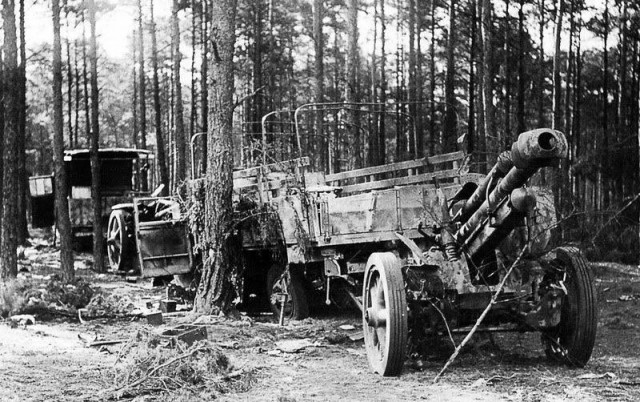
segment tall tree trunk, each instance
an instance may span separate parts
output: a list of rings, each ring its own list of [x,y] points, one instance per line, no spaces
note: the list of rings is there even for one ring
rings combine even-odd
[[[546,125],[544,111],[544,92],[545,72],[544,49],[544,39],[545,17],[545,0],[538,0],[539,12],[539,43],[538,66],[538,84],[537,86],[538,94],[537,98],[538,102],[538,127],[545,127]],[[544,170],[542,170],[541,174],[544,184]]]
[[[90,36],[89,57],[91,73],[90,81],[91,91],[91,120],[90,153],[91,175],[91,192],[93,215],[93,244],[94,270],[97,272],[104,272],[104,245],[102,217],[101,192],[101,169],[99,159],[99,140],[100,136],[99,125],[99,98],[97,54],[96,21],[96,9],[95,0],[88,0],[88,4],[90,31]]]
[[[417,60],[418,56],[416,52],[416,21],[417,17],[416,0],[408,0],[408,28],[409,44],[408,67],[408,81],[407,85],[408,95],[408,102],[409,114],[413,120],[414,124],[411,124],[408,130],[411,136],[410,146],[412,143],[414,148],[411,153],[412,159],[418,156],[421,152],[422,143],[421,139],[417,136],[418,117],[417,91],[418,93],[417,70]]]
[[[455,13],[456,9],[456,0],[450,0],[449,15],[449,24],[447,46],[446,55],[447,53],[447,68],[445,82],[445,103],[444,138],[443,151],[448,152],[455,151],[457,132],[457,122],[455,106],[455,61],[454,57],[455,53],[456,39],[455,31],[456,17]]]
[[[132,148],[136,148],[138,143],[138,135],[139,131],[138,122],[139,121],[138,114],[138,108],[139,104],[138,99],[138,92],[139,88],[138,83],[138,76],[136,63],[134,63],[132,69],[133,88],[132,107],[133,127],[131,140]],[[132,52],[133,60],[137,59],[138,46],[137,41],[137,33],[135,28],[132,35]],[[135,169],[136,177],[139,177],[139,166],[136,164]]]
[[[85,13],[84,7],[81,12],[82,32],[82,47],[83,69],[83,96],[85,120],[85,137],[88,144],[90,143],[91,133],[91,124],[89,100],[89,93],[88,88],[89,82],[88,69],[87,46],[86,28]]]
[[[154,5],[153,0],[151,0],[149,5],[150,9],[150,21],[151,25],[150,29],[151,37],[151,50],[153,77],[153,89],[154,115],[157,155],[157,162],[160,175],[160,183],[165,186],[162,194],[169,194],[169,174],[166,159],[166,148],[164,136],[162,130],[162,114],[160,98],[160,88],[158,72],[158,57],[156,28],[154,16]]]
[[[210,85],[209,90],[212,95],[209,116],[210,127],[207,171],[205,205],[205,257],[202,275],[194,303],[194,312],[201,314],[210,314],[216,311],[227,311],[231,306],[232,301],[237,295],[237,285],[232,278],[240,277],[237,271],[239,267],[231,263],[231,251],[228,232],[231,228],[232,210],[232,169],[233,163],[232,138],[233,92],[234,88],[233,57],[235,34],[236,0],[218,0],[211,3],[212,9],[211,43],[213,47],[213,55],[210,66]]]
[[[517,134],[520,134],[526,130],[525,121],[525,69],[524,65],[525,61],[525,48],[524,50],[525,43],[524,20],[524,8],[525,0],[520,0],[518,15],[518,83],[517,106]]]
[[[493,98],[493,70],[492,39],[492,5],[490,0],[483,0],[481,23],[481,30],[483,46],[483,62],[484,66],[483,89],[484,128],[486,140],[487,158],[487,167],[489,170],[494,163],[499,152],[497,137],[497,132],[495,122],[495,110]]]
[[[478,62],[476,63],[478,88],[478,93],[479,99],[477,103],[477,108],[476,117],[477,115],[476,136],[476,145],[478,157],[477,162],[480,172],[487,171],[486,167],[487,157],[487,150],[484,119],[485,115],[484,108],[484,86],[485,80],[484,51],[482,31],[483,0],[476,0],[476,15],[475,17],[479,24],[476,39],[479,43],[477,47],[478,53]]]
[[[510,26],[510,0],[505,0],[505,7],[503,48],[504,58],[504,74],[503,78],[504,96],[504,135],[499,144],[501,150],[504,149],[509,149],[512,142],[511,123],[511,77],[510,48],[510,37],[511,33]]]
[[[561,93],[560,70],[560,52],[563,14],[564,12],[564,0],[558,0],[556,10],[555,33],[554,32],[555,39],[552,80],[553,80],[552,114],[553,117],[552,122],[552,129],[562,130],[561,123]]]
[[[27,219],[28,175],[26,167],[26,116],[27,112],[26,95],[26,46],[25,23],[24,0],[19,0],[19,25],[20,47],[19,51],[20,57],[19,65],[20,75],[20,110],[19,133],[18,141],[19,145],[18,164],[18,181],[19,185],[18,190],[19,197],[18,206],[19,210],[18,215],[18,226],[17,230],[18,244],[25,244],[29,236]]]
[[[201,127],[203,132],[208,132],[208,71],[209,33],[208,28],[210,19],[208,1],[203,1],[201,33],[202,58],[201,71],[201,90],[200,94],[201,96],[200,103]],[[202,135],[202,163],[201,172],[206,172],[207,167],[208,135]]]
[[[476,75],[475,67],[476,59],[477,16],[475,0],[470,0],[469,7],[471,14],[471,28],[469,42],[469,47],[470,51],[469,56],[469,73],[468,96],[468,117],[466,151],[470,155],[474,153],[475,149],[475,97]]]
[[[138,55],[139,73],[139,103],[140,101],[139,122],[140,134],[138,138],[139,143],[135,145],[141,149],[147,149],[147,144],[146,135],[147,131],[146,110],[146,79],[145,68],[144,45],[143,15],[142,4],[142,0],[138,0],[138,39],[139,51]],[[140,169],[140,191],[148,191],[148,169],[144,167]]]
[[[4,36],[4,97],[5,119],[4,123],[3,178],[2,219],[0,257],[1,266],[0,278],[5,279],[17,276],[17,237],[18,193],[16,189],[18,185],[18,168],[17,170],[19,147],[20,93],[20,72],[18,64],[18,57],[15,14],[15,0],[2,0],[2,13]]]
[[[359,4],[359,0],[349,0],[348,5],[347,26],[348,26],[346,82],[347,81],[345,93],[345,101],[349,103],[359,102],[358,89],[358,67],[359,63],[358,52],[358,31],[357,16]],[[360,133],[360,127],[359,116],[353,105],[350,114],[350,125],[349,129],[351,138],[353,141],[353,154],[355,157],[355,168],[362,167],[362,160],[361,156],[362,148],[362,139]]]
[[[324,8],[322,0],[314,0],[313,5],[313,31],[315,58],[314,59],[314,99],[316,103],[320,103],[324,102],[324,45],[323,24]],[[316,167],[322,170],[325,168],[325,143],[323,125],[323,114],[320,110],[315,113],[315,131],[314,129],[317,156],[319,159],[319,166]]]
[[[386,153],[386,107],[387,97],[386,93],[388,84],[386,76],[386,64],[387,59],[386,52],[386,25],[385,0],[380,0],[380,14],[379,14],[381,23],[380,27],[381,33],[380,39],[381,43],[380,64],[380,98],[381,108],[377,130],[379,139],[377,140],[378,148],[378,164],[381,165],[386,163],[387,156]]]
[[[171,28],[171,32],[173,47],[173,66],[174,100],[175,113],[174,120],[174,134],[176,149],[176,169],[175,173],[174,186],[179,186],[187,177],[186,166],[186,144],[183,112],[182,89],[180,74],[180,67],[182,56],[180,52],[180,32],[178,18],[179,5],[177,0],[172,0]]]
[[[191,0],[191,9],[192,13],[191,18],[192,49],[191,60],[191,89],[190,93],[191,97],[190,102],[190,122],[189,126],[190,132],[189,138],[190,140],[197,131],[197,109],[197,91],[196,86],[197,82],[196,73],[196,56],[197,42],[198,24],[196,16],[196,4],[195,0]],[[193,164],[195,161],[191,161]]]
[[[66,33],[65,42],[65,46],[67,62],[66,68],[67,78],[67,127],[69,142],[69,147],[71,150],[75,146],[73,142],[74,137],[73,130],[73,120],[72,116],[73,106],[73,77],[71,61],[71,47],[69,38],[70,34],[69,17],[69,8],[66,0],[64,0],[63,5],[65,16],[65,29]]]
[[[430,84],[429,93],[430,115],[429,129],[430,133],[430,139],[428,147],[429,151],[429,155],[433,155],[435,152],[435,139],[440,137],[436,133],[436,105],[435,98],[436,76],[435,45],[436,39],[435,34],[436,20],[435,22],[436,6],[436,0],[431,0],[430,15],[430,31],[431,35],[430,42]]]
[[[4,58],[3,49],[0,47],[0,197],[3,197],[3,190],[4,164],[3,160],[4,156],[4,138],[5,116],[5,110],[4,95],[6,91],[5,88],[5,75]],[[0,227],[1,229],[3,216],[2,207],[0,207]],[[0,265],[0,279],[4,278],[1,267]],[[2,230],[0,229],[0,248],[1,246]]]
[[[67,176],[64,164],[63,102],[62,87],[62,63],[60,29],[60,9],[59,0],[52,0],[54,42],[53,47],[53,79],[54,139],[53,143],[54,149],[55,195],[55,203],[57,227],[60,235],[60,258],[63,280],[70,283],[75,276],[72,247],[71,228],[69,213],[68,198]]]
[[[609,188],[608,184],[609,164],[609,152],[608,109],[609,105],[608,96],[609,96],[608,73],[609,68],[608,53],[609,19],[610,21],[609,10],[609,0],[605,0],[603,40],[604,42],[603,51],[602,90],[602,108],[603,112],[602,119],[602,148],[600,151],[601,158],[598,181],[598,209],[606,208],[609,203]]]

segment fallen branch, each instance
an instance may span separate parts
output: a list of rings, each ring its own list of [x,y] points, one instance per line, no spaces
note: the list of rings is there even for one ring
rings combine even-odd
[[[152,378],[154,374],[160,370],[169,366],[177,362],[192,356],[198,352],[213,349],[209,346],[201,346],[181,355],[175,357],[169,360],[164,363],[157,366],[152,369],[145,375],[140,378],[132,383],[123,385],[123,386],[108,390],[103,391],[104,394],[119,393],[117,392],[123,393],[138,386],[142,384],[146,381]]]
[[[456,348],[441,370],[436,376],[432,383],[436,383],[442,375],[453,362],[459,354],[461,350],[469,341],[475,333],[486,316],[496,302],[498,297],[502,290],[506,282],[513,270],[519,263],[528,247],[528,243],[522,249],[517,258],[510,267],[501,281],[490,302],[477,320],[474,326],[460,344]]]
[[[626,204],[618,211],[603,225],[599,228],[599,229],[591,239],[590,243],[595,247],[595,241],[605,228],[611,223],[636,201],[640,198],[640,193],[637,194],[637,195]]]

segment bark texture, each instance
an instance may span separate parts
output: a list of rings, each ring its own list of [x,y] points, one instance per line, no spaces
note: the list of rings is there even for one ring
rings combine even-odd
[[[55,203],[57,226],[60,236],[60,255],[62,275],[65,282],[71,282],[75,276],[73,261],[71,231],[67,193],[67,177],[64,165],[63,100],[62,89],[62,66],[60,28],[60,9],[59,0],[52,0],[53,31],[54,36],[53,51],[53,95],[54,127],[54,139],[53,143],[54,151],[55,189]]]
[[[233,58],[235,35],[236,0],[219,0],[211,3],[211,38],[212,54],[209,71],[209,93],[210,97],[207,163],[205,210],[205,245],[203,270],[194,305],[195,312],[201,314],[210,314],[217,311],[227,311],[231,306],[235,296],[233,279],[238,277],[237,267],[230,263],[229,233],[232,214],[232,169],[233,163],[232,136],[233,92],[234,87]]]

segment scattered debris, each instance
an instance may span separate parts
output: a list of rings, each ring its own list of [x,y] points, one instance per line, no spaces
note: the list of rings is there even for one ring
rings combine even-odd
[[[346,331],[354,330],[355,328],[355,326],[349,324],[345,324],[338,327],[342,330],[348,330]]]
[[[282,352],[287,353],[296,353],[301,351],[309,347],[317,346],[308,339],[289,339],[276,342],[276,349]]]
[[[162,331],[161,337],[170,341],[171,345],[175,347],[179,341],[183,342],[188,345],[191,345],[197,341],[204,340],[208,338],[207,326],[184,324],[186,325],[180,325],[168,330]]]
[[[358,332],[349,336],[349,339],[353,341],[359,341],[364,339],[364,334],[361,330],[360,332]]]
[[[155,326],[157,326],[163,324],[163,317],[161,312],[157,311],[153,312],[149,312],[144,315],[146,319],[148,324]]]
[[[20,325],[25,326],[30,325],[34,325],[36,324],[36,320],[34,316],[32,315],[24,314],[20,314],[22,315],[15,315],[10,317],[10,320],[19,324]]]
[[[631,295],[622,295],[617,298],[621,301],[631,301],[638,300],[640,299],[640,295],[638,294],[633,294]]]
[[[601,379],[605,378],[614,379],[618,377],[615,374],[610,372],[608,372],[601,374],[592,373],[588,373],[575,377],[578,379]]]

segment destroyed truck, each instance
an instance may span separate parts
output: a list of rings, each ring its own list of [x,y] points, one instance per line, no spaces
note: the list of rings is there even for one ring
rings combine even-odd
[[[153,185],[152,175],[145,175],[145,171],[153,171],[152,164],[154,157],[151,151],[138,149],[118,148],[105,148],[99,150],[98,157],[101,169],[101,196],[103,216],[103,227],[106,227],[107,222],[112,206],[122,203],[130,202],[135,197],[151,194],[146,190]],[[75,248],[81,246],[84,239],[92,238],[93,216],[91,193],[91,180],[90,152],[87,148],[64,151],[64,164],[67,176],[69,212],[74,243]],[[54,207],[54,175],[49,175],[29,177],[29,182],[32,210],[32,226],[39,228],[52,226],[55,222]]]
[[[541,167],[554,166],[567,155],[567,141],[562,133],[547,128],[521,133],[509,151],[503,152],[487,175],[468,173],[462,151],[334,173],[311,169],[314,161],[306,156],[263,164],[233,172],[235,200],[247,211],[256,211],[253,220],[250,214],[238,226],[245,261],[243,303],[262,298],[268,302],[275,314],[298,320],[309,315],[309,305],[320,293],[322,302],[341,304],[348,300],[361,308],[367,357],[373,371],[386,376],[400,374],[408,349],[419,352],[434,338],[469,332],[487,306],[493,304],[479,327],[483,331],[539,331],[547,357],[574,366],[584,366],[590,358],[596,335],[596,292],[586,259],[573,247],[548,248],[549,228],[555,220],[553,206],[548,200],[548,190],[526,184]],[[184,218],[173,204],[161,201],[144,210],[147,217],[169,217],[164,223],[148,223],[134,210],[135,226],[127,229],[136,238],[142,275],[153,276],[159,267],[174,275],[177,260],[194,265]],[[173,249],[163,256],[161,232],[152,230],[152,225],[167,226],[184,236],[180,250]],[[273,217],[267,224],[279,235],[264,239],[265,214]],[[286,144],[301,154],[301,138],[297,129],[295,140]]]

